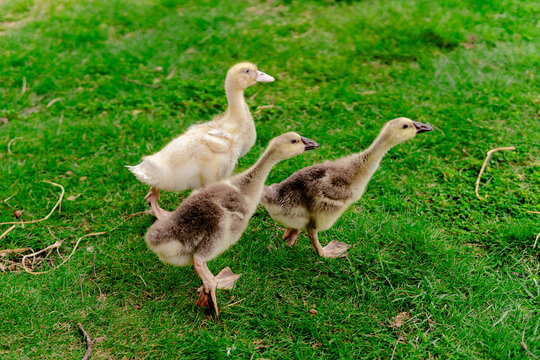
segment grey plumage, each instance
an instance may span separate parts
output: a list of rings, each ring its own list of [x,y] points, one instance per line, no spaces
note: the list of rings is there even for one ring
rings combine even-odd
[[[245,199],[237,189],[219,182],[193,194],[184,200],[181,205],[165,219],[156,221],[149,229],[146,235],[146,239],[150,247],[158,246],[164,243],[174,241],[183,244],[182,253],[177,255],[188,255],[198,252],[204,257],[209,256],[215,248],[216,240],[222,237],[225,232],[229,232],[234,236],[239,236],[247,223],[247,205]],[[232,220],[227,225],[223,220],[227,218]]]
[[[163,262],[179,266],[193,264],[196,272],[203,281],[203,290],[197,304],[201,306],[209,306],[218,314],[215,291],[221,281],[229,283],[238,277],[229,271],[228,279],[213,276],[205,263],[221,254],[239,239],[256,209],[263,190],[264,183],[271,169],[277,162],[299,154],[318,145],[309,139],[301,138],[298,134],[290,132],[273,139],[261,157],[251,168],[228,180],[212,184],[196,191],[186,198],[176,210],[161,217],[150,227],[146,234],[146,242],[149,248],[156,253]]]
[[[318,239],[318,232],[329,229],[347,208],[361,197],[368,183],[386,152],[392,147],[413,137],[418,133],[432,130],[429,125],[416,122],[406,118],[398,118],[387,122],[378,136],[369,148],[362,152],[345,157],[332,162],[328,162],[307,167],[296,172],[280,183],[265,187],[261,201],[274,220],[285,225],[287,229],[283,237],[289,241],[289,245],[293,246],[301,230],[306,230],[314,247],[321,256],[334,257],[339,256],[347,248],[347,244],[336,242],[330,247],[321,248]]]

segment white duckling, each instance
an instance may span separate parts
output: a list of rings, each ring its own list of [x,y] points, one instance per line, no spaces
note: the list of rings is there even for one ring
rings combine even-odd
[[[413,138],[416,134],[432,130],[431,126],[402,117],[387,122],[376,139],[367,150],[330,162],[330,161],[301,169],[282,182],[265,187],[261,201],[273,219],[287,227],[282,239],[288,240],[289,246],[293,247],[301,230],[306,230],[313,246],[320,256],[334,258],[344,256],[349,244],[334,240],[322,249],[318,239],[318,232],[329,229],[350,205],[360,199],[368,183],[387,151],[394,146],[409,139]]]
[[[225,89],[228,102],[228,107],[224,114],[216,117],[210,122],[191,126],[186,132],[170,142],[158,152],[144,157],[142,162],[135,166],[127,166],[132,173],[142,182],[151,186],[150,190],[145,199],[149,202],[156,217],[161,218],[168,214],[157,205],[160,189],[175,192],[198,188],[229,177],[237,163],[238,159],[246,154],[254,144],[256,139],[256,131],[254,122],[244,98],[244,90],[257,82],[273,82],[274,78],[258,70],[255,64],[245,62],[234,65],[228,72],[225,82]]]
[[[279,161],[293,157],[307,150],[317,148],[318,144],[293,132],[289,132],[272,139],[266,150],[255,164],[249,169],[227,180],[215,183],[195,191],[183,201],[179,207],[168,216],[157,220],[146,233],[146,242],[149,248],[158,255],[161,261],[178,266],[193,264],[195,271],[203,281],[203,289],[196,305],[209,307],[219,314],[216,299],[216,288],[230,287],[232,282],[238,277],[228,270],[227,276],[223,271],[215,278],[205,263],[221,254],[237,241],[247,226],[249,220],[257,208],[263,189],[264,183],[272,167]]]

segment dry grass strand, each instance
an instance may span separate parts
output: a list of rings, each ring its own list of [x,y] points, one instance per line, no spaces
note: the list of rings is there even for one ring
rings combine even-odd
[[[83,360],[89,360],[92,354],[92,342],[90,337],[86,331],[84,329],[81,324],[82,323],[77,323],[77,326],[82,335],[84,336],[86,344],[86,348],[87,350],[85,354],[82,359]]]
[[[55,103],[59,101],[63,100],[63,98],[56,98],[52,100],[45,106],[48,108],[50,107]]]
[[[512,147],[503,147],[492,149],[488,151],[486,157],[480,170],[476,181],[475,192],[478,199],[482,200],[488,197],[487,196],[483,198],[480,197],[479,192],[479,186],[481,178],[482,175],[493,153],[499,151],[508,151],[515,150],[515,147],[511,146]]]
[[[7,146],[7,150],[8,154],[10,154],[11,156],[12,153],[10,148],[13,142],[19,139],[23,139],[23,137],[18,137],[14,138],[9,142]]]
[[[0,241],[3,238],[17,226],[15,225],[13,225],[1,235],[0,236]],[[3,251],[6,251],[4,250],[2,250],[1,252],[0,250],[0,255],[1,255]]]
[[[49,181],[45,180],[42,182],[48,183],[50,184],[61,188],[61,193],[57,202],[48,215],[41,219],[36,220],[17,222],[19,221],[12,222],[8,222],[0,223],[0,225],[21,224],[21,225],[25,224],[29,224],[36,223],[47,220],[61,203],[65,193],[65,190],[63,186],[59,184]]]
[[[538,359],[538,357],[528,350],[528,348],[525,342],[524,343],[524,339],[526,328],[529,322],[530,318],[531,317],[529,317],[524,327],[522,334],[522,340],[520,344],[523,349],[531,356],[536,359]]]
[[[43,249],[38,252],[31,254],[23,256],[21,263],[24,270],[28,273],[34,275],[39,275],[48,273],[53,271],[59,268],[65,264],[73,255],[77,249],[80,242],[83,238],[91,236],[97,236],[109,233],[106,231],[103,232],[99,232],[87,234],[83,236],[79,237],[73,249],[67,258],[66,258],[57,266],[49,270],[36,272],[31,270],[27,268],[25,262],[26,258],[33,256],[34,257],[43,252],[52,248],[61,246],[62,242],[58,241],[44,249]]]
[[[19,262],[7,261],[11,264],[21,268],[28,273],[34,275],[39,275],[51,272],[59,268],[69,261],[77,249],[82,239],[91,236],[97,236],[109,233],[117,229],[127,221],[135,216],[143,214],[149,214],[150,212],[145,211],[132,214],[123,219],[116,227],[108,231],[97,232],[84,235],[78,238],[72,251],[66,258],[62,257],[58,250],[65,240],[60,240],[49,230],[52,237],[58,241],[36,252],[22,256],[21,261]],[[60,264],[46,271],[33,271],[33,268],[36,263],[37,256],[47,251],[47,255],[39,261],[46,260],[54,249],[62,260]],[[32,249],[29,248],[22,248],[20,249],[12,249],[0,250],[0,257],[10,253],[21,253]],[[31,258],[32,268],[27,267],[27,263]]]

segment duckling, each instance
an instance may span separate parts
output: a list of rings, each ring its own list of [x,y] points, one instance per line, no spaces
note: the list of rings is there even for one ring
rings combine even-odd
[[[166,217],[157,220],[148,230],[145,237],[148,247],[157,254],[161,261],[177,266],[192,265],[203,282],[203,288],[197,302],[198,306],[207,306],[219,315],[216,297],[216,288],[230,287],[232,281],[238,277],[226,268],[216,278],[209,270],[206,263],[221,254],[237,241],[247,226],[249,220],[257,208],[263,189],[264,183],[272,167],[278,162],[300,154],[307,150],[318,148],[318,144],[293,132],[289,132],[272,139],[267,148],[259,159],[251,168],[229,179],[209,185],[201,189],[196,190],[185,199],[176,210]]]
[[[195,189],[229,177],[237,163],[238,159],[246,154],[254,144],[256,139],[256,131],[254,122],[244,98],[244,90],[257,82],[272,82],[275,78],[258,70],[255,64],[244,62],[235,65],[228,71],[225,82],[225,89],[228,102],[228,107],[224,114],[216,117],[210,122],[190,126],[186,132],[170,142],[158,152],[144,157],[140,164],[126,167],[142,182],[152,187],[145,198],[150,204],[155,217],[164,218],[168,213],[160,208],[157,202],[159,198],[160,190],[178,192],[190,189]]]
[[[331,258],[345,256],[348,244],[334,240],[325,247],[321,247],[318,238],[318,232],[329,229],[350,205],[360,199],[368,183],[387,151],[394,146],[409,139],[413,138],[416,134],[432,130],[432,126],[401,117],[387,122],[376,139],[367,150],[330,162],[330,161],[301,169],[282,182],[265,187],[262,197],[261,202],[275,221],[287,226],[282,240],[287,240],[290,247],[294,245],[301,230],[306,230],[313,246],[320,256]]]

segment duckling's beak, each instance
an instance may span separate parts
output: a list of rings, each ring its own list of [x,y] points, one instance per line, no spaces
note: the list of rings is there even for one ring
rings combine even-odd
[[[271,76],[263,72],[257,70],[257,73],[256,82],[273,82],[275,79]]]
[[[301,139],[305,147],[305,150],[309,150],[318,148],[319,146],[319,144],[309,138],[301,137]]]
[[[417,132],[415,133],[421,133],[429,131],[432,131],[433,129],[430,125],[419,122],[417,122],[413,121],[414,127],[415,125]]]

